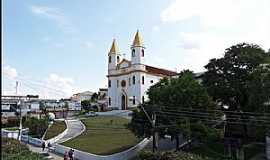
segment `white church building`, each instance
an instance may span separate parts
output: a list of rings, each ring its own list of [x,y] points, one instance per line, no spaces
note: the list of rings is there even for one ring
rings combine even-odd
[[[161,78],[174,76],[177,74],[176,72],[147,65],[144,63],[145,59],[145,48],[143,41],[138,30],[131,46],[131,60],[128,60],[122,57],[121,53],[120,53],[115,39],[113,40],[111,48],[108,54],[108,76],[107,74],[108,82],[108,107],[119,108],[117,109],[125,110],[129,108],[137,106],[140,103],[142,103],[148,99],[146,92],[147,92],[148,88],[158,82]]]

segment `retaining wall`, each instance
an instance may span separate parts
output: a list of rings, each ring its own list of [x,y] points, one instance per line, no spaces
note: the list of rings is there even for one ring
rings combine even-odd
[[[23,135],[22,134],[21,139],[23,142],[31,144],[36,146],[41,147],[42,145],[43,140],[37,138],[33,138],[27,135]],[[1,136],[4,137],[12,138],[17,139],[18,137],[18,131],[10,131],[3,129],[1,131]]]
[[[117,153],[110,155],[105,156],[92,154],[75,149],[74,148],[74,153],[75,159],[82,160],[119,160],[127,160],[132,158],[137,155],[137,153],[141,150],[147,145],[150,140],[145,138],[144,140],[143,140],[135,146],[129,149],[119,153]],[[54,144],[55,150],[56,153],[63,154],[66,152],[64,151],[68,151],[72,148],[58,144]]]

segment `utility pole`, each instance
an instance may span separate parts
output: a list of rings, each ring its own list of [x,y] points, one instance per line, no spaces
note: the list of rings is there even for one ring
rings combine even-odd
[[[17,108],[18,106],[19,108],[20,122],[19,127],[18,140],[21,141],[22,127],[22,111],[21,107],[22,105],[21,98],[19,98],[19,100],[17,104]],[[16,87],[16,92],[15,93],[17,97],[18,95],[18,84],[19,84],[17,80],[16,82],[16,86],[15,89]]]
[[[152,115],[152,120],[149,115],[146,111],[143,105],[138,99],[134,99],[137,100],[138,103],[141,109],[142,109],[148,120],[152,126],[152,132],[153,142],[152,151],[155,152],[157,148],[157,142],[156,127],[155,128],[156,121],[156,115],[154,112]],[[129,100],[132,101],[133,99],[133,97],[130,97]]]

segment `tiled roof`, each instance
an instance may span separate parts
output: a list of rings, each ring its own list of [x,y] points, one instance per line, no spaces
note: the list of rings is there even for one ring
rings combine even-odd
[[[145,65],[147,73],[148,72],[154,74],[156,74],[168,76],[173,76],[177,75],[177,73],[173,71],[168,70],[154,67],[146,65]]]

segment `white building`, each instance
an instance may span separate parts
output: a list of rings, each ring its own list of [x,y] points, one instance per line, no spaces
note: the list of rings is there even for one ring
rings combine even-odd
[[[92,98],[93,92],[87,91],[84,92],[75,94],[70,98],[73,100],[81,101],[86,100],[90,100]]]
[[[131,44],[131,60],[126,60],[128,59],[123,58],[117,46],[116,40],[114,39],[110,50],[108,56],[108,107],[118,108],[119,109],[126,110],[127,108],[134,107],[140,103],[145,102],[148,98],[146,94],[149,87],[158,82],[161,78],[174,76],[178,73],[171,71],[167,70],[158,68],[144,64],[145,59],[146,49],[144,45],[141,36],[137,30],[132,46]],[[129,101],[130,97],[133,100]]]

